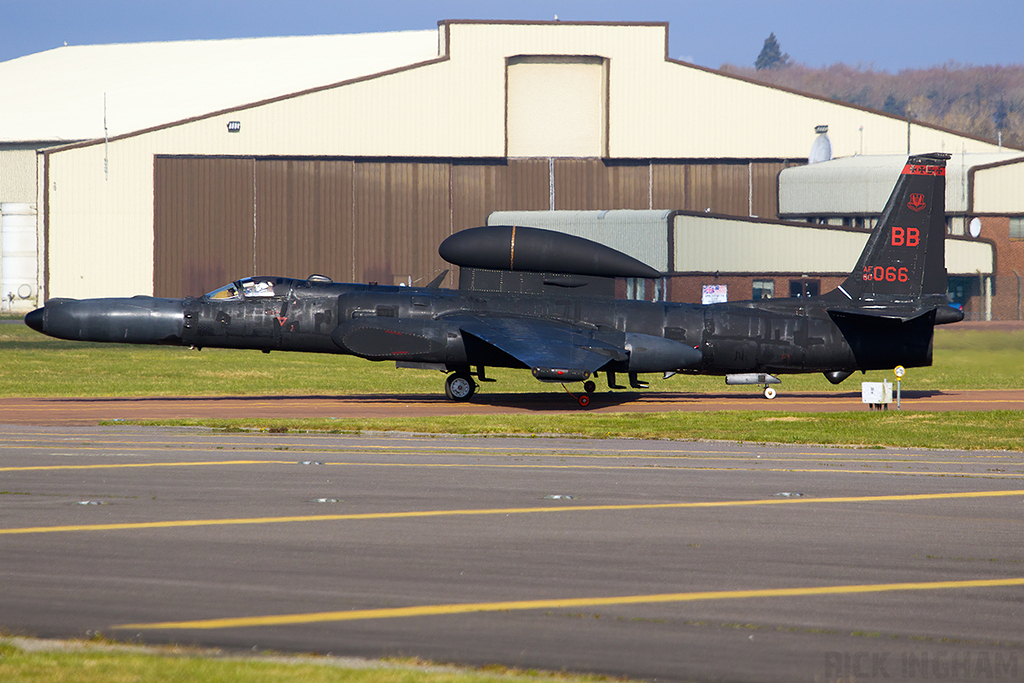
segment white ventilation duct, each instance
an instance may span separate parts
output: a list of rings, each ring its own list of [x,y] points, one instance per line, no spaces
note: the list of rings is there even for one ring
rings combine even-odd
[[[815,128],[817,136],[812,145],[807,163],[812,164],[832,160],[832,148],[831,143],[827,135],[828,125],[820,125]]]

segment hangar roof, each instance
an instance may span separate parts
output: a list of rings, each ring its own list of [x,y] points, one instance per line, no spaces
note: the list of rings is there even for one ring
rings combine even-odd
[[[374,74],[438,58],[438,30],[381,33],[75,46],[66,46],[0,63],[0,89],[4,94],[4,112],[0,124],[0,142],[74,141],[104,137],[104,99],[106,103],[107,134],[111,137],[258,101]]]
[[[846,157],[819,163],[785,169],[779,174],[779,213],[780,217],[875,215],[881,213],[907,160],[907,155],[870,155]],[[946,165],[946,214],[962,214],[969,211],[970,176],[972,169],[1024,158],[1020,151],[987,154],[983,153],[953,154]],[[1024,212],[1024,199],[1018,209]]]
[[[13,116],[0,122],[0,143],[104,140],[104,97],[108,136],[149,134],[176,127],[160,144],[163,153],[474,157],[540,157],[797,159],[806,156],[811,130],[828,123],[836,155],[849,155],[859,146],[881,151],[901,150],[907,137],[907,122],[891,115],[746,80],[668,58],[666,51],[668,24],[650,23],[458,21],[441,21],[437,31],[67,47],[0,63],[0,86],[15,104]],[[985,153],[998,149],[991,142],[916,122],[911,124],[915,151],[952,148]],[[221,135],[226,116],[238,117],[245,111],[246,131],[260,131],[259,139]]]

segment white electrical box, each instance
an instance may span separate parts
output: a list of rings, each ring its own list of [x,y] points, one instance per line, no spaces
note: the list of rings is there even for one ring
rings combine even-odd
[[[881,382],[862,382],[862,402],[866,404],[877,405],[893,403],[893,384],[887,381]]]

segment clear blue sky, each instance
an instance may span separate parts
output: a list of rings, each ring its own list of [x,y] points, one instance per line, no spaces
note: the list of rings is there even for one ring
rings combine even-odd
[[[667,21],[670,25],[669,56],[715,68],[725,63],[752,65],[769,33],[775,32],[781,47],[794,60],[814,67],[839,62],[893,72],[903,69],[942,65],[949,62],[977,65],[1024,64],[1021,32],[1024,27],[1024,0],[517,0],[506,2],[448,0],[0,0],[0,62],[60,46],[108,43],[369,32],[435,28],[440,19],[513,19],[626,21]]]

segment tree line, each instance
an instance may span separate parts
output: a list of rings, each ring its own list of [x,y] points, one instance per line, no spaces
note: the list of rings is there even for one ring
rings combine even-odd
[[[893,74],[867,67],[838,64],[816,68],[791,62],[788,55],[782,53],[771,34],[755,66],[745,67],[726,64],[719,70],[741,77],[881,111],[994,141],[1001,139],[1003,146],[1024,149],[1024,65],[994,66],[969,66],[951,62],[941,66],[924,69],[906,69]]]

